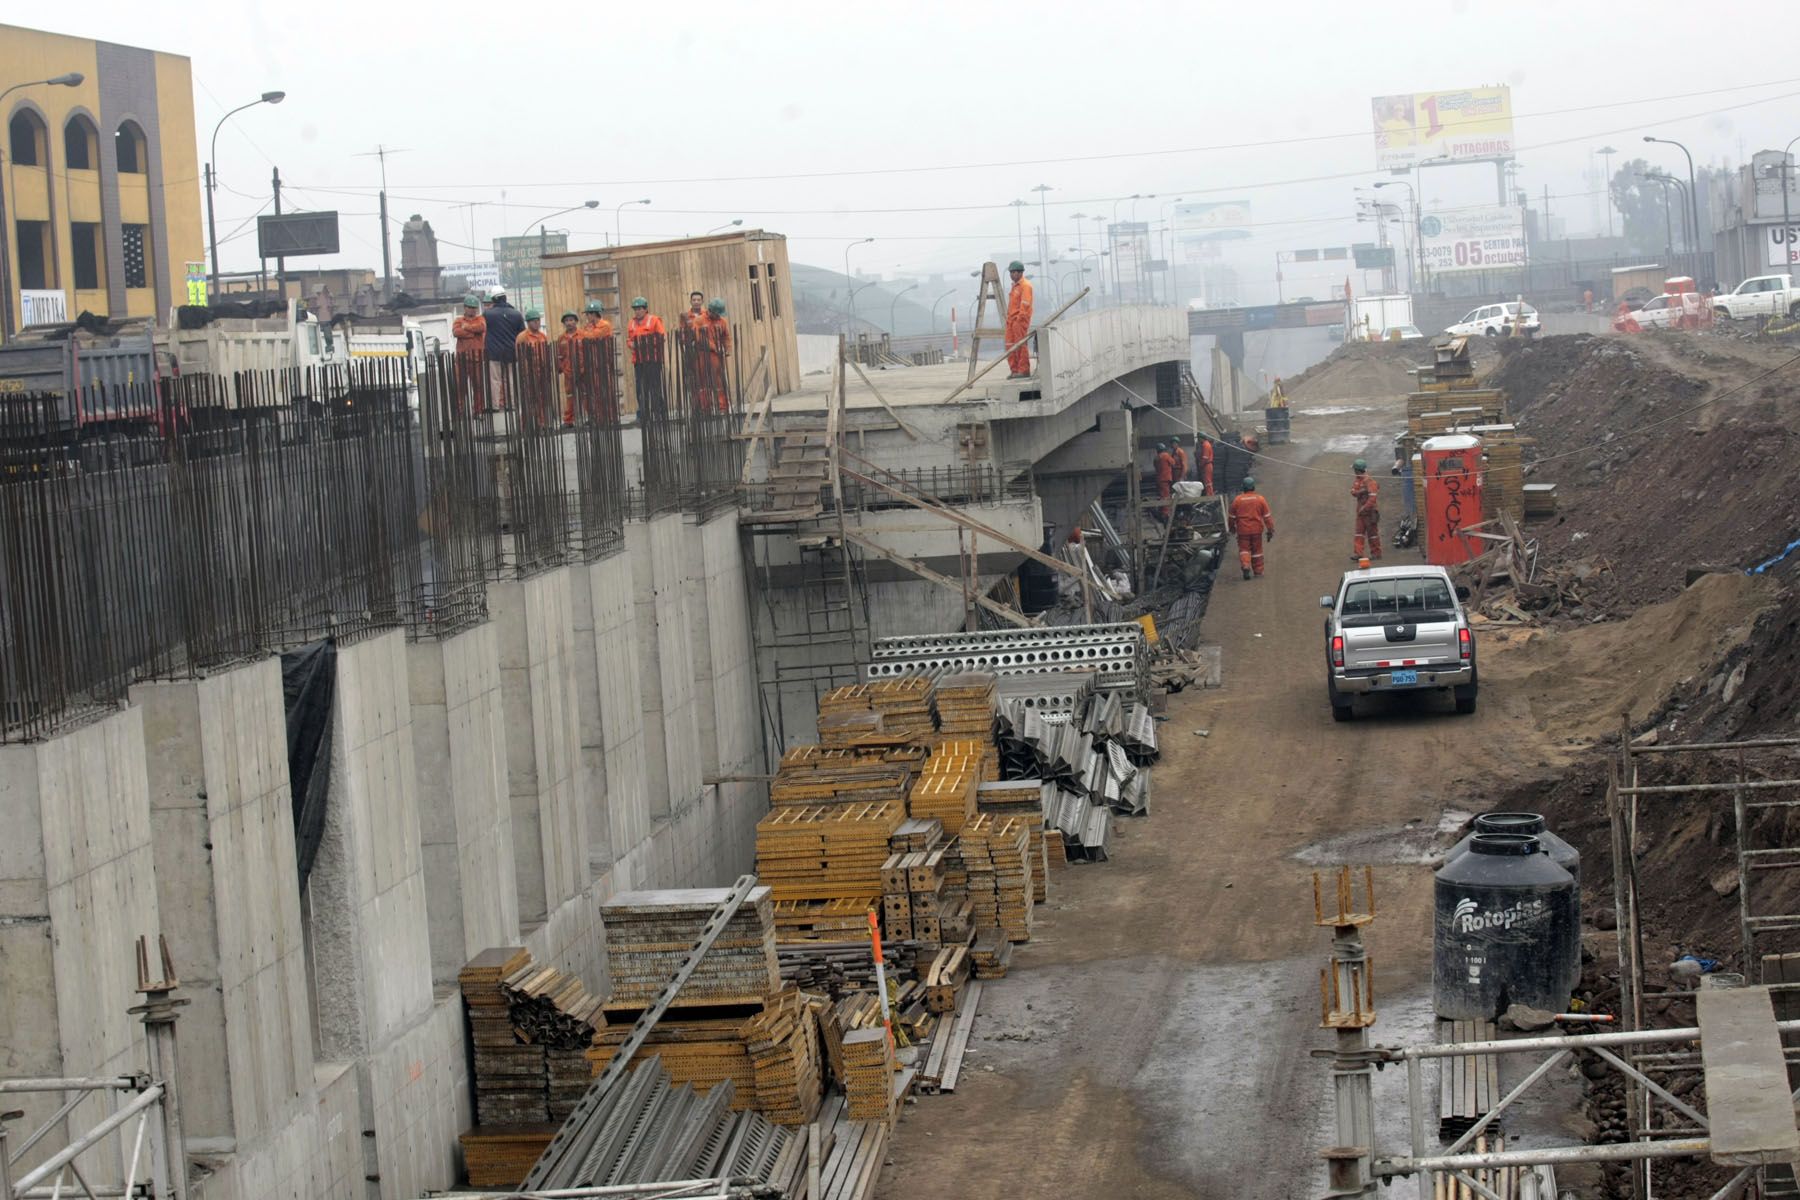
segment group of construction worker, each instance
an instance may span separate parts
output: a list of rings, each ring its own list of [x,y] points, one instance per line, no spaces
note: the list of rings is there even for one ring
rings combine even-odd
[[[1237,537],[1240,566],[1245,580],[1264,576],[1264,543],[1273,540],[1275,530],[1269,503],[1257,490],[1254,476],[1246,475],[1228,509],[1228,530]],[[1379,525],[1379,491],[1377,481],[1369,474],[1367,461],[1359,457],[1352,464],[1353,475],[1350,493],[1352,501],[1354,528],[1351,558],[1364,568],[1383,557]]]
[[[610,341],[605,350],[583,351],[583,343],[609,341],[616,333],[599,300],[588,300],[581,315],[570,309],[561,315],[562,333],[553,340],[543,329],[542,312],[534,307],[521,312],[507,301],[504,289],[495,289],[485,301],[473,292],[464,297],[464,313],[453,322],[458,376],[475,412],[512,407],[511,382],[517,368],[555,373],[561,384],[563,425],[575,424],[575,378],[583,362],[602,358],[610,371]],[[729,366],[733,336],[723,300],[694,290],[677,324],[677,345],[693,385],[694,406],[700,412],[723,413],[729,410]],[[625,332],[639,413],[659,418],[667,416],[666,377],[668,333],[663,318],[650,312],[647,298],[633,297]]]
[[[1154,464],[1155,479],[1160,500],[1170,501],[1175,483],[1197,480],[1202,483],[1205,495],[1213,495],[1214,448],[1210,439],[1200,436],[1189,438],[1194,447],[1191,452],[1178,434],[1166,442],[1158,442]],[[1165,521],[1170,520],[1171,506],[1165,504],[1162,513]]]

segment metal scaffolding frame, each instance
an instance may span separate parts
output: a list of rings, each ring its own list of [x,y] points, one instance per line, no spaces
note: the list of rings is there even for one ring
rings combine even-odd
[[[1610,772],[1606,804],[1611,837],[1621,1017],[1627,1031],[1645,1031],[1646,1002],[1691,1000],[1695,988],[1646,989],[1638,878],[1640,799],[1708,796],[1729,802],[1734,829],[1741,964],[1746,981],[1755,982],[1758,974],[1771,986],[1778,1016],[1800,1017],[1800,984],[1785,982],[1777,967],[1771,980],[1771,960],[1782,957],[1771,942],[1776,934],[1800,932],[1800,914],[1756,911],[1757,883],[1773,871],[1800,871],[1800,846],[1756,846],[1752,832],[1759,815],[1772,810],[1800,808],[1800,778],[1767,779],[1753,776],[1747,756],[1760,751],[1800,749],[1800,737],[1634,746],[1628,722],[1621,731],[1619,755]],[[1699,1055],[1691,1051],[1672,1051],[1645,1061],[1630,1051],[1627,1056],[1644,1071],[1626,1091],[1626,1117],[1631,1136],[1639,1141],[1691,1130],[1692,1109],[1670,1103],[1666,1090],[1648,1083],[1651,1073],[1670,1079],[1700,1071]],[[1696,753],[1734,758],[1734,780],[1697,783],[1646,783],[1644,765]],[[1654,1195],[1654,1166],[1647,1158],[1633,1167],[1633,1196],[1642,1200]],[[1792,1171],[1769,1167],[1762,1182],[1767,1195],[1794,1195]],[[1800,1072],[1790,1067],[1790,1083],[1800,1083]],[[1791,1049],[1789,1063],[1800,1063]]]

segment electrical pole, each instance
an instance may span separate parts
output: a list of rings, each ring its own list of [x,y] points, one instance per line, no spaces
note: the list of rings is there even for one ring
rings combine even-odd
[[[273,209],[274,215],[278,216],[282,214],[281,192],[281,182],[278,167],[274,167],[272,175],[273,201]],[[285,258],[277,256],[276,280],[278,294],[285,305],[286,300],[285,285]]]
[[[358,155],[362,157],[377,157],[380,165],[381,189],[379,195],[379,213],[383,272],[382,287],[382,298],[384,303],[392,300],[390,243],[389,237],[388,202],[386,191],[385,162],[386,155],[407,152],[403,149],[393,149],[379,144],[376,151]]]

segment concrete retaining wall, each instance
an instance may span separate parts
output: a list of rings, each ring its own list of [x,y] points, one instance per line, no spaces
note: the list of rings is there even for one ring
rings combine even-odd
[[[704,784],[708,776],[760,774],[764,767],[744,570],[734,513],[703,523],[675,513],[629,527],[626,552],[492,588],[492,622],[441,641],[410,643],[396,630],[340,646],[326,828],[305,896],[298,890],[279,665],[272,659],[193,680],[139,686],[128,709],[39,745],[0,747],[0,1059],[4,1076],[127,1072],[145,1063],[135,1004],[134,937],[167,932],[189,1000],[180,1030],[194,1196],[207,1200],[406,1200],[459,1179],[457,1137],[472,1122],[457,969],[487,945],[519,944],[597,987],[605,985],[600,902],[633,886],[719,886],[752,867],[755,822],[767,808],[762,784]]]

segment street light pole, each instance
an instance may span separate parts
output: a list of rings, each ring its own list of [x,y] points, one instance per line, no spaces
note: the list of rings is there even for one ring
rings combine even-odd
[[[1609,239],[1614,236],[1613,203],[1611,188],[1612,177],[1610,169],[1611,157],[1618,151],[1609,144],[1595,151],[1603,157],[1604,178],[1603,187],[1606,203],[1607,227],[1607,235]]]
[[[1689,187],[1687,211],[1684,229],[1692,227],[1687,239],[1691,253],[1698,251],[1699,223],[1697,205],[1697,186],[1694,165],[1691,153],[1685,145],[1677,141],[1645,135],[1644,142],[1674,145],[1681,149],[1687,161],[1689,170]]]
[[[919,284],[915,282],[893,294],[890,306],[890,321],[889,330],[890,336],[897,336],[897,305],[899,298],[907,292],[917,288]]]
[[[551,214],[537,221],[540,235],[540,289],[542,285],[541,278],[541,260],[547,256],[547,237],[546,226],[548,221],[567,214],[581,211],[585,209],[596,209],[599,204],[599,200],[589,200],[580,205],[570,207]],[[529,224],[522,232],[522,236],[529,234]]]
[[[852,283],[849,259],[851,250],[857,245],[872,243],[875,239],[871,237],[851,240],[844,249],[844,270],[849,306],[849,322],[846,327],[846,335],[853,333],[856,319],[855,300],[855,288]]]
[[[935,322],[936,314],[938,307],[942,300],[954,295],[956,290],[953,288],[937,297],[934,301],[931,312],[931,331],[934,335],[936,331]]]
[[[1015,209],[1017,232],[1017,246],[1018,256],[1022,260],[1024,256],[1022,225],[1022,209],[1027,206],[1027,202],[1021,199],[1016,199],[1008,204]]]
[[[1664,194],[1665,220],[1665,253],[1671,267],[1673,263],[1672,217],[1670,213],[1670,204],[1668,190],[1669,177],[1639,172],[1637,177],[1656,182],[1661,186]]]
[[[216,145],[217,137],[224,123],[237,113],[264,103],[278,104],[285,99],[285,92],[277,90],[263,93],[258,99],[228,111],[219,121],[212,132],[209,148],[209,160],[206,166],[205,179],[207,195],[207,216],[211,263],[210,287],[215,293],[219,286],[218,248],[214,210],[214,192],[217,177],[216,166]],[[213,298],[209,292],[209,302]]]
[[[702,236],[709,236],[714,233],[730,228],[741,226],[743,223],[743,218],[736,218],[722,225],[709,230]]]
[[[615,207],[615,228],[616,244],[622,246],[623,242],[622,235],[622,208],[633,205],[649,205],[652,201],[648,198],[625,201]]]
[[[1416,192],[1409,181],[1401,180],[1377,181],[1373,186],[1378,189],[1387,186],[1401,186],[1407,188],[1410,203],[1414,216],[1414,235],[1411,240],[1414,252],[1419,252],[1417,224],[1418,225]],[[1414,292],[1419,292],[1419,271],[1411,253],[1407,258],[1407,262],[1410,290]]]
[[[1793,166],[1790,152],[1795,142],[1800,140],[1800,136],[1796,136],[1784,147],[1782,162],[1778,164],[1782,194],[1783,225],[1782,238],[1784,265],[1790,267],[1795,263],[1794,245],[1791,239],[1791,220],[1788,195],[1790,179]]]
[[[1041,227],[1039,233],[1039,256],[1047,271],[1050,254],[1049,243],[1049,229],[1047,219],[1047,192],[1053,190],[1049,185],[1041,183],[1033,188],[1040,198],[1040,215]]]

